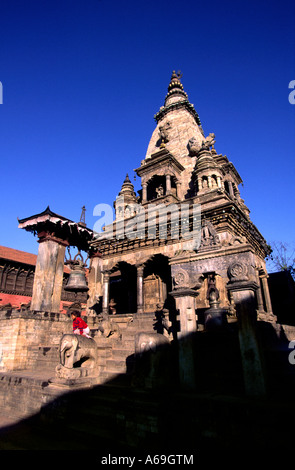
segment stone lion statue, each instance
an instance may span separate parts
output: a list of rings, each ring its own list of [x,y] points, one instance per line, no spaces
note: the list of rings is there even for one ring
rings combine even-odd
[[[100,316],[99,314],[99,319],[98,334],[99,334],[107,338],[111,336],[119,338],[121,337],[121,332],[119,327],[115,322],[110,319],[108,315],[102,314]]]

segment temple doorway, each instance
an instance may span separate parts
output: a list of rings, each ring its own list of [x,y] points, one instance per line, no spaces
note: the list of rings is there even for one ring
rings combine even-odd
[[[137,291],[136,287],[137,283],[137,274],[136,267],[124,262],[119,262],[116,266],[110,276],[110,294],[109,299],[110,309],[110,313],[122,314],[125,313],[135,313],[137,310]],[[115,312],[111,310],[115,308]]]
[[[156,255],[145,264],[144,275],[144,312],[155,312],[160,304],[165,308],[169,308],[169,300],[170,298],[169,293],[172,287],[171,280],[171,268],[168,262],[168,258],[163,255]]]

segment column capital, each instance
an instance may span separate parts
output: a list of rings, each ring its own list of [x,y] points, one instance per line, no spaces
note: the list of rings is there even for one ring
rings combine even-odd
[[[97,258],[101,258],[102,256],[102,254],[101,253],[97,251],[98,252],[95,252],[91,253],[89,257],[90,259]]]
[[[238,281],[239,280],[235,281],[230,281],[226,286],[229,291],[247,291],[245,290],[255,291],[259,288],[258,284],[254,281],[248,281],[244,280]]]
[[[68,245],[69,247],[69,243],[67,240],[56,237],[53,233],[44,231],[38,233],[38,239],[39,237],[38,243],[42,243],[46,241],[53,241],[59,244],[67,247]]]
[[[142,277],[144,272],[145,265],[143,264],[138,264],[137,266],[136,264],[137,274],[138,276]]]
[[[103,274],[104,278],[104,282],[109,279],[111,272],[110,270],[102,270],[101,273]]]
[[[179,287],[181,288],[177,288],[170,292],[168,293],[175,298],[180,297],[197,297],[199,294],[200,293],[196,290],[192,289],[188,287]]]

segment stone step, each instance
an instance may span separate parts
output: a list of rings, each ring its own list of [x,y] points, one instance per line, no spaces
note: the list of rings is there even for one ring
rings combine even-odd
[[[112,350],[112,358],[115,359],[126,358],[134,354],[134,348],[125,348],[121,347],[123,348],[117,348]]]
[[[99,382],[100,386],[109,385],[107,386],[112,386],[115,384],[121,384],[125,386],[129,386],[130,384],[130,375],[125,373],[120,373],[113,371],[109,371],[107,372],[103,372],[99,377]]]
[[[127,367],[126,360],[107,360],[106,363],[106,369],[107,373],[108,371],[120,373],[124,373],[127,371]]]
[[[134,330],[149,329],[153,329],[154,327],[155,322],[153,321],[144,321],[140,322],[132,323],[124,330],[122,331]]]
[[[28,349],[28,364],[30,364],[32,368],[41,369],[45,368],[49,368],[53,369],[59,362],[59,346],[33,346]]]
[[[134,352],[135,344],[134,338],[132,339],[122,339],[122,348],[125,349],[133,350]]]

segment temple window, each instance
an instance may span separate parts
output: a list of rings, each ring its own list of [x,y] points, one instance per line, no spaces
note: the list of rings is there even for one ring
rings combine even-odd
[[[208,178],[207,176],[203,176],[202,179],[202,187],[203,189],[207,189],[209,187]]]
[[[149,201],[164,196],[166,193],[166,177],[164,176],[155,175],[149,180],[147,188],[147,200]]]
[[[218,186],[217,179],[216,175],[212,175],[211,178],[211,184],[212,188],[216,188]]]

